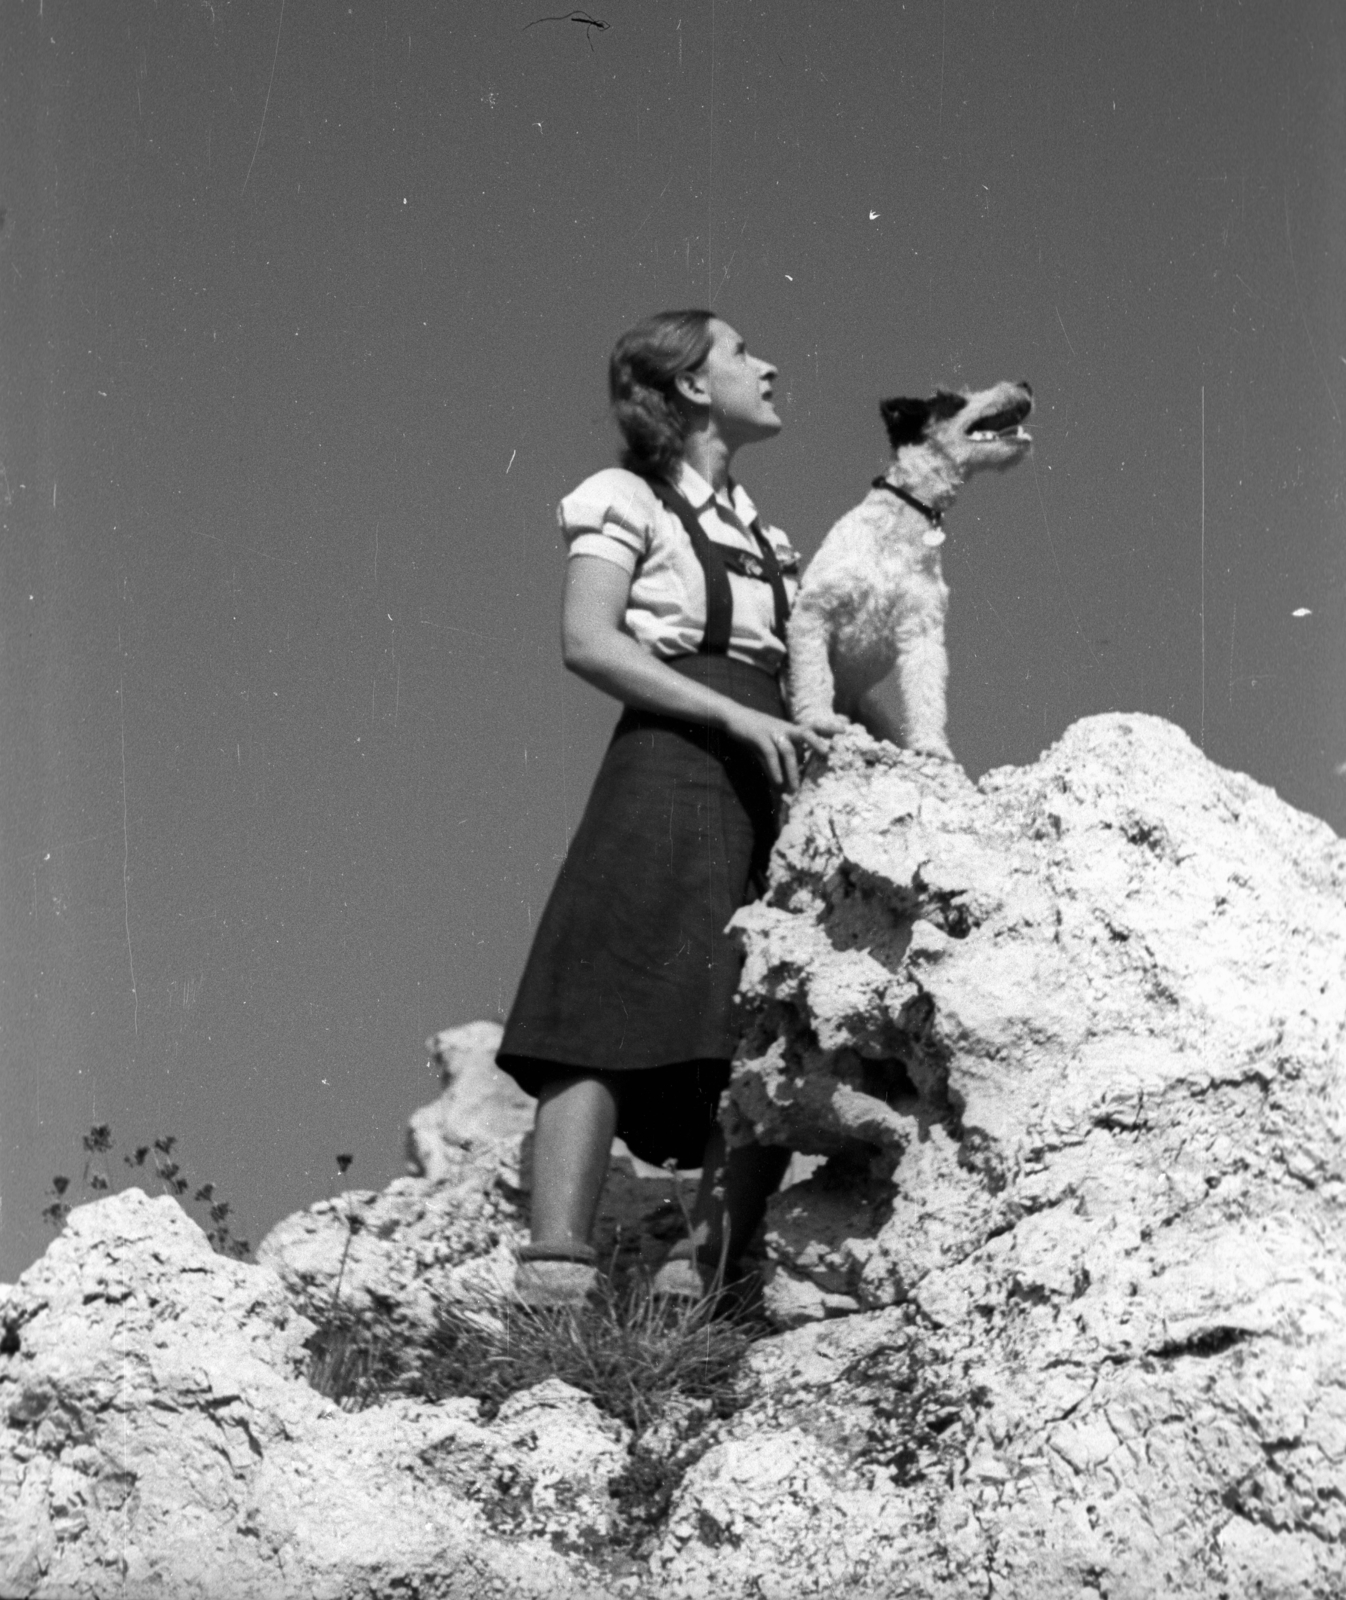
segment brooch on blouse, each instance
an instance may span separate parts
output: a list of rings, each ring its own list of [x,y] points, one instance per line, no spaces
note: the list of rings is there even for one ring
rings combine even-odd
[[[767,581],[767,571],[764,561],[755,554],[733,547],[719,546],[720,553],[728,570],[739,576],[759,581]],[[792,575],[798,572],[800,564],[800,555],[791,549],[783,551],[773,548],[779,570],[783,574]]]
[[[727,569],[738,576],[761,581],[765,575],[765,569],[760,559],[751,553],[731,547],[720,546],[719,552]]]

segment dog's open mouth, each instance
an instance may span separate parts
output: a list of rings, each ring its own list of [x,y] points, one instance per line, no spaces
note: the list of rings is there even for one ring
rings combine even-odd
[[[977,427],[968,431],[968,439],[982,442],[1027,440],[1031,437],[1020,425],[1032,409],[1032,401],[1025,399],[1015,402],[999,411],[978,420]]]

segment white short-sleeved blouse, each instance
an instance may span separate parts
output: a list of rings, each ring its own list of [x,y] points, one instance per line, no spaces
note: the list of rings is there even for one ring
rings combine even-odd
[[[557,516],[571,556],[590,555],[612,562],[633,576],[624,625],[643,647],[662,659],[697,651],[705,631],[706,597],[704,575],[682,523],[660,501],[643,478],[622,468],[607,468],[589,477],[561,501]],[[770,584],[729,572],[734,614],[728,655],[775,674],[784,662],[784,645],[773,635],[774,605]],[[709,540],[756,555],[759,549],[749,527],[758,514],[751,498],[739,485],[718,496],[695,470],[683,463],[675,485],[691,504]],[[791,604],[797,588],[799,560],[782,531],[763,522],[760,527],[777,554]]]

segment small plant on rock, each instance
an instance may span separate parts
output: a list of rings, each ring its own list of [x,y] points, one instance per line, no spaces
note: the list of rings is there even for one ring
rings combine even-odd
[[[110,1176],[107,1169],[107,1154],[113,1141],[109,1124],[95,1124],[82,1138],[85,1158],[81,1181],[81,1195],[103,1193],[110,1189]],[[63,1226],[72,1204],[65,1199],[71,1180],[62,1174],[53,1177],[51,1191],[53,1198],[42,1212],[43,1219],[57,1228]],[[102,1158],[96,1166],[95,1158]]]
[[[358,1307],[341,1303],[340,1297],[352,1240],[364,1228],[363,1219],[351,1204],[343,1212],[347,1232],[332,1297],[303,1304],[304,1312],[316,1325],[308,1341],[308,1379],[313,1387],[349,1411],[362,1409],[393,1393],[407,1392],[416,1361],[405,1330],[391,1315],[372,1306]],[[338,1176],[344,1177],[353,1162],[354,1154],[344,1153],[335,1155]]]
[[[362,1229],[363,1221],[349,1204],[344,1215],[348,1233],[343,1248],[338,1275],[333,1291],[331,1310],[334,1312],[337,1306],[352,1239]],[[335,1159],[339,1176],[344,1176],[355,1159],[352,1153],[336,1154]]]
[[[122,1157],[125,1167],[144,1169],[148,1157],[161,1192],[171,1194],[181,1202],[192,1186],[179,1161],[173,1157],[177,1142],[176,1136],[159,1136],[151,1144],[141,1145]],[[199,1185],[191,1196],[191,1201],[205,1207],[209,1223],[206,1236],[217,1253],[242,1260],[250,1255],[249,1241],[235,1237],[228,1222],[232,1210],[228,1202],[217,1198],[213,1182]],[[96,1124],[81,1138],[86,1155],[81,1180],[80,1198],[107,1193],[112,1190],[112,1175],[107,1161],[114,1142],[109,1124]],[[69,1215],[73,1202],[67,1199],[71,1180],[65,1175],[53,1176],[50,1201],[41,1213],[44,1221],[59,1229]]]
[[[864,1393],[870,1422],[856,1460],[883,1470],[895,1485],[905,1486],[946,1475],[965,1442],[970,1416],[985,1404],[988,1391],[974,1384],[964,1393],[955,1392],[947,1374],[933,1372],[922,1362],[919,1345],[904,1332],[851,1363],[840,1375],[840,1383]]]

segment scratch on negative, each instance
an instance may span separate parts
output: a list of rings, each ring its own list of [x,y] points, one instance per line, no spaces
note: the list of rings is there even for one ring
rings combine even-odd
[[[673,175],[670,175],[654,204],[650,209],[637,227],[629,237],[628,243],[637,236],[641,231],[659,205],[671,184]]]
[[[579,9],[573,9],[567,13],[542,17],[534,20],[525,26],[524,31],[542,23],[557,21],[573,21],[587,28],[593,28],[604,32],[612,26],[609,22],[594,17],[588,13]]]
[[[592,53],[592,44],[589,30],[605,31],[611,28],[612,23],[597,18],[582,10],[574,9],[564,14],[547,16],[535,19],[524,27],[523,32],[542,23],[570,21],[580,24],[586,31],[586,39]]]
[[[245,193],[250,176],[260,145],[273,85],[284,14],[285,0],[281,0],[278,28],[272,67],[257,139],[241,193]]]
[[[124,712],[124,669],[120,663],[122,648],[122,638],[120,627],[118,633],[119,659],[119,713],[121,744],[124,855],[123,866],[124,919],[133,1001],[133,1021],[135,1036],[138,1041],[138,994],[136,985],[129,918],[129,833],[127,807]]]
[[[1075,358],[1075,353],[1059,311],[1058,307],[1054,306],[1054,310],[1071,354],[1073,360]]]

